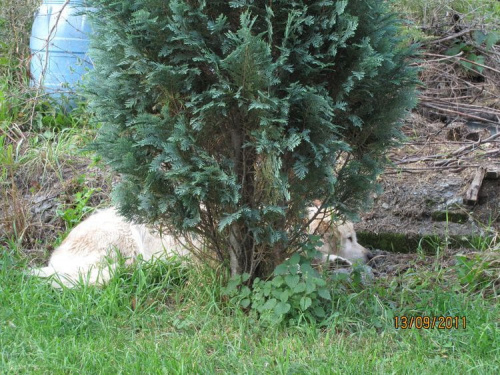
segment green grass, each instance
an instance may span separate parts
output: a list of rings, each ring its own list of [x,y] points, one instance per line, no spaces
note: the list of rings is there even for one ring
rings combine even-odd
[[[393,280],[380,280],[364,289],[345,285],[343,294],[338,286],[333,302],[336,312],[322,325],[304,323],[298,326],[269,326],[233,307],[221,295],[220,290],[226,279],[223,274],[198,266],[183,266],[178,262],[147,264],[131,269],[121,269],[106,287],[54,290],[44,281],[24,275],[25,263],[11,251],[4,249],[0,258],[0,374],[58,374],[62,373],[99,374],[215,373],[344,374],[380,373],[437,374],[460,373],[495,374],[500,372],[500,308],[495,298],[485,299],[478,293],[469,292],[446,270],[438,268],[419,272],[409,272]],[[467,329],[395,330],[392,317],[401,315],[460,316],[467,317]]]
[[[26,275],[27,263],[23,250],[15,248],[17,241],[0,239],[0,374],[181,374],[185,373],[316,374],[500,374],[500,306],[498,302],[498,257],[462,257],[454,268],[444,268],[438,263],[428,269],[413,269],[393,279],[381,279],[366,287],[346,285],[332,287],[334,313],[321,324],[304,323],[292,326],[271,326],[233,306],[220,293],[228,277],[223,273],[192,265],[186,267],[176,262],[140,265],[132,269],[121,269],[105,288],[84,286],[78,289],[55,290],[47,282]],[[43,185],[53,183],[53,174],[62,182],[64,171],[77,161],[80,147],[93,138],[95,130],[86,125],[88,119],[82,115],[63,116],[48,105],[30,101],[26,78],[18,69],[18,62],[3,59],[0,64],[0,200],[21,204],[22,191],[10,191],[13,181],[28,181],[32,175]],[[393,323],[394,316],[466,316],[467,329],[437,330],[395,329]],[[433,16],[451,7],[452,0],[410,2],[404,0],[405,14],[412,16],[417,24],[429,25]],[[483,18],[488,19],[499,13],[497,1],[465,0],[453,3],[462,14],[480,8],[488,11]],[[0,46],[5,55],[11,52],[21,40],[10,40]],[[8,0],[8,7],[19,7],[19,2]],[[486,251],[492,246],[476,246]],[[0,24],[8,24],[1,16]],[[28,7],[20,7],[32,14]]]

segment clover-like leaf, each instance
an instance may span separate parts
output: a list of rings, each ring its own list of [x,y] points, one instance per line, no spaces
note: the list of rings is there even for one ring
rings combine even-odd
[[[274,309],[274,312],[278,315],[283,315],[289,312],[291,308],[291,305],[288,303],[282,302],[278,302],[280,303],[277,303]]]
[[[288,285],[290,289],[294,289],[296,287],[300,280],[300,276],[298,275],[288,275],[286,276],[285,277],[285,281],[287,285]]]
[[[311,298],[310,298],[306,296],[304,297],[302,297],[300,301],[300,307],[302,310],[306,310],[311,306],[312,302]]]
[[[331,295],[329,290],[325,288],[320,288],[322,289],[318,289],[318,295],[324,299],[328,300],[332,300]]]

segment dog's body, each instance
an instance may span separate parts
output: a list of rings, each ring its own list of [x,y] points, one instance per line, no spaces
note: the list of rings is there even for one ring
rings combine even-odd
[[[160,257],[176,254],[185,255],[186,250],[182,243],[177,240],[172,236],[156,234],[149,230],[145,225],[130,223],[117,213],[114,208],[109,208],[97,212],[75,227],[61,244],[52,254],[47,267],[32,270],[32,274],[42,277],[57,275],[61,282],[68,286],[81,278],[91,284],[101,283],[109,280],[111,267],[105,263],[113,264],[112,259],[117,250],[129,264],[140,255],[145,260],[150,260],[153,256]]]
[[[152,232],[147,226],[129,222],[123,217],[118,214],[114,208],[107,208],[92,215],[73,229],[62,243],[52,254],[48,266],[32,270],[31,274],[41,277],[48,277],[55,275],[65,286],[70,286],[80,279],[91,284],[105,283],[110,277],[110,273],[116,260],[112,258],[118,252],[128,263],[133,262],[140,254],[145,261],[155,257],[169,256],[174,254],[187,255],[188,253],[185,243],[171,235]],[[324,243],[318,250],[324,254],[323,262],[332,261],[339,257],[355,262],[367,262],[369,258],[369,251],[357,243],[356,235],[352,223],[345,223],[341,225],[332,225],[325,214],[319,214],[310,224],[309,229],[311,233],[317,233],[321,235]],[[310,208],[307,213],[313,218],[315,208]],[[56,280],[53,285],[58,285]]]

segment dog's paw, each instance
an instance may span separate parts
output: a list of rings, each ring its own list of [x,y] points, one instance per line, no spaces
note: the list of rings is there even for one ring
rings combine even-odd
[[[342,257],[335,255],[328,255],[326,261],[327,262],[330,269],[344,268],[348,267],[352,267],[352,262]]]

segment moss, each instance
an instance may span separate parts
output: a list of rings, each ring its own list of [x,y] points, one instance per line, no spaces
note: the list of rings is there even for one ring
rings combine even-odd
[[[437,210],[437,211],[432,212],[431,216],[433,221],[444,222],[444,221],[458,223],[463,223],[467,222],[468,218],[468,214],[467,212],[459,211],[441,211]]]
[[[392,252],[405,253],[413,253],[420,249],[429,254],[435,254],[438,250],[446,247],[451,248],[473,247],[472,245],[486,241],[480,236],[474,235],[465,236],[461,235],[446,236],[432,235],[405,234],[401,233],[385,233],[357,232],[359,243],[366,247],[378,249]],[[492,241],[487,238],[486,242]]]
[[[415,250],[418,245],[418,240],[416,241],[408,235],[399,233],[383,233],[361,232],[357,233],[358,240],[363,246],[394,252],[399,252],[406,253],[415,251]]]

